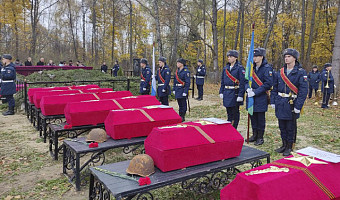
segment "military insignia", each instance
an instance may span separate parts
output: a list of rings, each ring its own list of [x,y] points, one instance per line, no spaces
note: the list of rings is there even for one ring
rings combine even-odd
[[[169,76],[169,71],[167,73]]]
[[[147,71],[147,74],[149,74],[149,71]]]
[[[304,80],[307,81],[307,76],[303,76]]]
[[[242,70],[242,73],[245,74],[245,70]]]
[[[188,78],[190,76],[188,72],[187,74]]]
[[[272,76],[272,71],[269,71],[269,75]]]
[[[7,73],[11,73],[11,70],[7,70]]]
[[[184,69],[184,71],[187,71],[187,69]]]

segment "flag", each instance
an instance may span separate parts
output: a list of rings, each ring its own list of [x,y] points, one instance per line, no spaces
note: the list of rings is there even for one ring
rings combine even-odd
[[[250,48],[249,51],[247,63],[246,68],[245,79],[249,80],[248,81],[248,88],[251,88],[252,83],[253,79],[253,66],[254,48],[254,24],[253,26],[252,35]],[[253,115],[253,111],[254,101],[253,97],[246,97],[248,98],[248,102],[247,109],[249,114],[252,115]]]
[[[155,43],[153,43],[153,62],[152,75],[151,90],[151,94],[152,96],[156,96],[156,89],[157,91],[156,86],[155,71],[155,64],[156,66],[155,61]]]

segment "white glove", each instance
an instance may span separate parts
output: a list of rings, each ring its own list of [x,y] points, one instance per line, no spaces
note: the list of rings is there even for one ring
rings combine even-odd
[[[300,110],[297,110],[299,109],[294,108],[294,113],[298,114],[299,112],[300,114]]]
[[[146,91],[146,88],[143,88],[143,91]]]
[[[104,73],[105,73],[103,69],[101,72]]]
[[[175,91],[173,91],[174,96],[175,95]]]
[[[185,93],[183,93],[182,96],[184,96],[184,97],[188,95]]]
[[[196,75],[194,75],[195,80],[196,79]]]
[[[248,97],[252,97],[256,95],[255,94],[252,90],[253,89],[249,90],[249,92],[247,89],[247,95]]]
[[[237,102],[242,102],[243,101],[243,97],[237,97],[237,101],[236,99]]]
[[[162,92],[165,93],[167,91],[164,89],[162,89]]]
[[[199,72],[202,70],[200,69],[196,70]]]
[[[247,88],[246,92],[248,93],[253,90],[251,89],[253,88]]]
[[[223,99],[223,94],[221,94],[223,93],[219,94],[220,98]]]
[[[271,104],[271,106],[274,110],[275,108],[275,104]]]

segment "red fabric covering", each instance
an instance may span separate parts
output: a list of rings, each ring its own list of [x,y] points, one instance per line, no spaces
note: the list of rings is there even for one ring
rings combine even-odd
[[[72,102],[77,102],[91,100],[97,100],[97,96],[100,99],[109,99],[120,98],[130,96],[133,94],[129,91],[105,91],[107,92],[104,92],[96,93],[96,96],[92,93],[75,94],[69,95],[48,96],[44,96],[41,101],[40,104],[41,111],[43,115],[47,116],[54,115],[63,115],[67,103]]]
[[[126,109],[131,108],[135,108],[153,105],[160,105],[160,102],[154,96],[146,95],[141,96],[134,96],[115,99],[107,100],[98,100],[77,102],[67,103],[64,111],[66,120],[68,124],[72,126],[93,125],[102,124],[105,120],[110,111],[111,110]],[[114,101],[115,100],[120,105],[117,105]]]
[[[97,85],[80,85],[78,86],[69,86],[55,87],[51,87],[35,88],[29,88],[28,92],[28,96],[30,103],[34,103],[33,96],[37,91],[52,90],[65,90],[78,89],[95,88],[99,88],[99,86]]]
[[[40,104],[41,100],[44,96],[52,96],[68,94],[78,94],[82,92],[79,90],[41,90],[43,91],[38,91],[34,93],[33,97],[33,101],[36,108],[40,108]]]
[[[166,128],[162,127],[154,128],[145,141],[145,152],[153,158],[155,164],[160,170],[164,172],[201,164],[239,156],[242,149],[243,142],[243,138],[230,123],[224,124],[214,124],[202,125],[198,121],[194,122],[182,123],[185,125],[193,125],[198,126],[216,142],[214,143],[209,142],[196,128],[188,126],[186,127],[180,127]]]
[[[260,170],[268,168],[271,166],[276,166],[280,168],[284,167],[270,163],[242,173],[237,174],[236,178],[231,183],[221,190],[221,195],[220,193],[221,200],[250,200],[248,199],[257,200],[325,200],[330,199],[302,170],[289,168],[289,172],[273,172],[246,176],[245,174],[255,170]],[[340,163],[334,164],[335,163],[321,164],[313,164],[308,167],[305,166],[299,162],[283,159],[281,159],[275,162],[283,163],[300,167],[306,168],[325,186],[334,194],[336,200],[340,200],[340,186],[339,182],[340,178]]]
[[[181,122],[181,117],[176,113],[172,107],[162,108],[159,106],[151,106],[149,107],[139,108],[140,110],[135,109],[119,110],[111,110],[105,121],[105,128],[108,135],[115,139],[120,139],[146,136],[150,134],[150,133],[154,127],[162,126],[179,123]],[[143,113],[145,111],[146,115]]]

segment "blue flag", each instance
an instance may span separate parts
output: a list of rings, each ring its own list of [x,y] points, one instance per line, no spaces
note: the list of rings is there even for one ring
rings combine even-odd
[[[252,31],[251,45],[250,46],[247,63],[246,68],[245,78],[248,80],[248,86],[250,89],[252,84],[253,78],[253,66],[254,48],[254,28]],[[247,109],[249,114],[252,115],[253,115],[253,111],[254,101],[253,97],[246,97],[248,98],[248,102]]]
[[[156,96],[156,90],[157,92],[156,86],[155,71],[155,64],[156,66],[155,61],[155,45],[153,42],[153,64],[152,75],[151,90],[151,94],[152,96]]]

